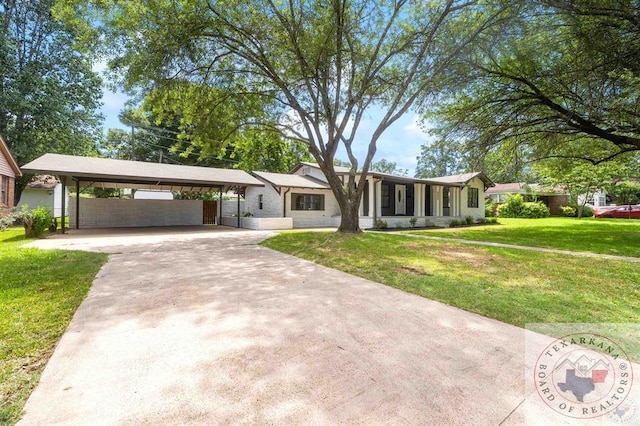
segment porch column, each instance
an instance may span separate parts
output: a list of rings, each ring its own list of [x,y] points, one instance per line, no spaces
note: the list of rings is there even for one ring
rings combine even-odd
[[[369,205],[368,209],[369,215],[367,216],[371,217],[375,216],[374,211],[375,213],[375,209],[376,197],[377,193],[374,189],[375,185],[374,179],[370,178],[367,182],[369,186],[369,199],[368,201]]]
[[[382,190],[381,192],[382,181],[377,181],[374,183],[375,187],[375,195],[376,193],[375,202],[375,210],[377,214],[377,218],[382,216],[381,207],[381,200]]]
[[[433,187],[434,191],[434,195],[433,198],[435,202],[434,201],[433,208],[433,215],[436,216],[441,216],[443,215],[442,208],[442,186],[436,186],[438,185],[434,186]]]
[[[425,189],[424,184],[414,184],[414,216],[418,217],[420,216],[424,216],[424,193]]]

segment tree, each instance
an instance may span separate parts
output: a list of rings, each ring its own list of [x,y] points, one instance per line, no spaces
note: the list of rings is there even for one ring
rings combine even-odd
[[[593,199],[595,193],[601,190],[610,190],[613,186],[615,180],[626,173],[625,169],[619,164],[613,161],[595,165],[585,161],[577,163],[563,163],[555,161],[546,163],[546,170],[545,181],[552,187],[563,187],[569,194],[570,202],[577,206],[578,219],[582,217],[583,209],[588,202]]]
[[[418,162],[415,175],[418,178],[426,178],[444,176],[464,172],[468,167],[462,145],[456,142],[444,139],[441,139],[434,142],[422,145],[420,154],[417,158]]]
[[[399,168],[396,162],[392,162],[385,159],[381,159],[373,164],[372,162],[371,169],[372,171],[376,171],[382,173],[384,173],[401,176],[408,176],[408,169]]]
[[[74,154],[96,153],[96,143],[99,138],[101,117],[97,111],[100,105],[101,91],[101,80],[92,70],[92,62],[85,52],[74,49],[75,33],[50,15],[53,0],[37,0],[27,1],[5,0],[0,2],[0,130],[18,163],[22,165],[47,152]],[[24,176],[16,180],[16,198],[17,200],[32,176]]]
[[[625,181],[616,182],[611,191],[616,198],[616,204],[622,205],[626,205],[637,204],[640,200],[640,183],[632,181]]]
[[[505,6],[461,0],[438,2],[373,2],[366,0],[295,1],[281,2],[270,0],[184,1],[163,2],[96,0],[92,4],[104,11],[102,26],[111,50],[117,54],[111,64],[122,76],[126,86],[148,89],[183,82],[193,85],[201,94],[220,89],[222,96],[212,96],[199,113],[212,116],[228,102],[247,104],[264,101],[267,113],[239,117],[238,128],[258,127],[272,129],[288,140],[304,143],[326,177],[341,210],[340,232],[359,232],[358,209],[379,138],[391,124],[412,108],[421,109],[428,94],[436,90],[457,58],[473,49],[473,45],[487,29],[502,22],[508,14]],[[357,158],[353,151],[357,133],[366,111],[373,106],[384,106],[383,117],[374,127],[364,160]],[[336,173],[333,164],[339,145],[345,149],[351,166],[351,172],[344,183]],[[68,17],[87,12],[86,1],[60,1],[60,14]],[[95,24],[96,14],[88,13],[85,25]]]
[[[485,148],[506,144],[519,146],[529,160],[548,158],[568,158],[581,159],[596,164],[611,160],[628,152],[640,151],[640,64],[640,24],[637,1],[599,0],[560,0],[554,1],[534,0],[521,3],[519,16],[507,30],[494,35],[494,42],[484,45],[460,72],[437,106],[428,113],[432,122],[441,123],[441,131],[459,139],[468,139]]]

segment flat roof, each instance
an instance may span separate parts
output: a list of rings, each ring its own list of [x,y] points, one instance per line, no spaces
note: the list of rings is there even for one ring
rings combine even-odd
[[[132,188],[164,189],[181,188],[223,188],[233,186],[264,186],[264,184],[248,173],[241,170],[193,166],[176,165],[156,163],[54,154],[48,153],[23,166],[22,171],[26,173],[42,174],[43,173],[61,176],[67,176],[81,182],[91,183],[99,182],[101,187],[125,187],[122,183],[127,183],[126,187]]]

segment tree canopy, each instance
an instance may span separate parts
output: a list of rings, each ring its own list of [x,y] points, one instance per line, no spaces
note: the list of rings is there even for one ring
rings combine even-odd
[[[75,32],[51,16],[52,0],[37,0],[27,1],[5,0],[0,2],[0,130],[20,166],[47,152],[54,152],[80,155],[95,152],[99,135],[101,118],[98,112],[101,95],[101,79],[93,72],[91,57],[74,48],[76,39]],[[19,196],[29,177],[18,178],[16,194]]]
[[[458,76],[428,115],[431,122],[437,123],[441,137],[461,141],[487,151],[499,145],[520,150],[529,161],[544,158],[567,158],[582,159],[595,164],[611,160],[626,153],[640,151],[640,20],[640,5],[638,1],[614,0],[586,0],[577,2],[572,0],[531,0],[521,4],[510,25],[495,33],[495,42],[485,44],[459,68]]]
[[[111,64],[128,88],[138,87],[145,91],[176,85],[193,89],[199,115],[213,117],[228,105],[259,106],[252,115],[246,107],[231,129],[258,127],[275,131],[288,140],[305,143],[325,175],[342,211],[341,231],[359,231],[357,214],[366,176],[376,151],[378,139],[389,126],[411,108],[420,108],[456,59],[473,45],[488,28],[501,22],[506,13],[502,5],[453,0],[442,2],[416,2],[405,0],[374,2],[366,0],[297,1],[281,2],[270,0],[180,1],[96,0],[91,3],[102,12],[103,39],[114,54]],[[353,149],[365,112],[374,105],[384,106],[384,116],[374,127],[365,159],[357,159]],[[84,24],[94,30],[97,16],[82,0],[61,2],[60,14],[66,16],[85,16]],[[340,144],[345,149],[353,172],[344,184],[335,173],[333,161]],[[213,119],[212,125],[229,125]],[[357,170],[363,171],[360,179],[356,180]]]

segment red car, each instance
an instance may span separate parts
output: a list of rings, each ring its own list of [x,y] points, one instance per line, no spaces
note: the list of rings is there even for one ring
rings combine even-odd
[[[636,205],[634,206],[626,206],[618,207],[613,209],[603,210],[595,212],[594,215],[597,218],[615,218],[640,219],[640,206]]]

